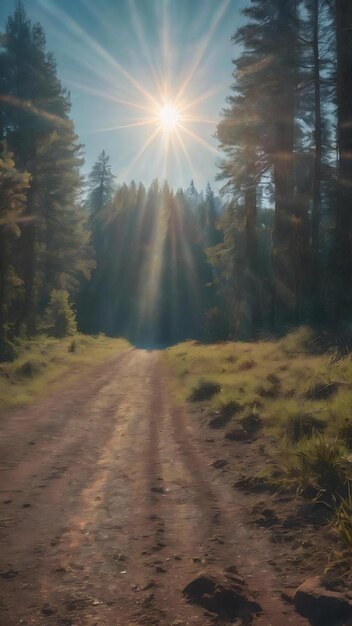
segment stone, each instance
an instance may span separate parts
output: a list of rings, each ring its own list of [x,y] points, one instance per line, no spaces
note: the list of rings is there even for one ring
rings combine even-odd
[[[251,435],[242,428],[238,428],[231,430],[226,433],[225,436],[226,439],[234,441],[247,441],[251,439]]]
[[[341,619],[352,619],[352,594],[347,592],[345,593],[328,590],[323,585],[320,577],[316,576],[308,579],[298,588],[294,596],[294,602],[296,610],[302,615],[307,618],[315,625],[327,624],[331,626]]]
[[[252,616],[261,614],[262,610],[259,604],[248,598],[243,580],[239,576],[236,580],[232,580],[222,575],[216,575],[204,573],[192,580],[184,589],[183,593],[189,602],[199,605],[211,613],[217,614],[220,618],[234,620],[238,617],[248,621]]]
[[[213,465],[212,463],[213,467],[217,469],[221,469],[225,467],[228,463],[225,459],[219,459],[215,461],[214,460]]]

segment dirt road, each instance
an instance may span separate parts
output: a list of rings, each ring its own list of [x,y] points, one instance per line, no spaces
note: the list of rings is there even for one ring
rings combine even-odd
[[[199,605],[189,603],[182,593],[183,588],[205,570],[222,573],[229,567],[243,576],[248,594],[261,606],[262,614],[253,617],[253,623],[266,626],[301,625],[306,624],[280,596],[280,582],[270,562],[272,557],[267,537],[244,523],[241,516],[240,495],[213,469],[200,427],[173,402],[159,352],[132,350],[86,375],[79,381],[30,409],[11,413],[1,419],[1,513],[0,517],[1,585],[0,626],[34,625],[57,626],[147,626],[152,625],[203,626],[214,623],[214,617]],[[229,623],[241,624],[234,617]]]

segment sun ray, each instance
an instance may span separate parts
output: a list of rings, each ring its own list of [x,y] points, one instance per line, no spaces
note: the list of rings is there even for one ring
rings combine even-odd
[[[193,122],[199,124],[213,125],[217,125],[219,120],[217,119],[219,118],[209,118],[198,115],[193,115],[195,116],[180,116],[180,121],[188,123],[192,123]]]
[[[177,149],[176,142],[179,144],[179,142],[178,133],[176,132],[174,137],[173,146],[173,153],[174,153],[178,169],[178,172],[181,173],[182,171],[182,166],[180,154],[180,150]]]
[[[170,3],[166,1],[157,4],[157,10],[153,13],[156,31],[155,36],[152,40],[144,29],[143,14],[137,8],[137,0],[128,0],[129,22],[136,45],[133,49],[144,57],[146,71],[141,81],[141,74],[134,72],[129,65],[125,66],[121,63],[123,56],[117,58],[74,19],[68,15],[52,0],[37,0],[55,20],[65,25],[63,36],[67,45],[66,53],[73,57],[77,54],[79,48],[83,43],[88,53],[78,61],[91,72],[84,81],[70,80],[73,87],[103,100],[116,104],[116,122],[109,112],[107,127],[103,123],[100,128],[91,128],[84,132],[85,136],[117,132],[126,129],[151,129],[150,134],[145,132],[143,145],[136,147],[131,161],[119,175],[122,179],[138,163],[158,137],[160,141],[157,148],[153,147],[155,166],[159,165],[159,172],[166,176],[171,166],[182,171],[181,161],[188,164],[193,178],[199,178],[193,162],[196,143],[213,155],[219,156],[216,148],[205,136],[203,126],[209,126],[209,135],[214,132],[219,120],[206,112],[212,110],[205,104],[199,109],[200,104],[214,97],[229,85],[223,81],[212,87],[201,90],[205,74],[204,56],[209,54],[208,48],[228,9],[231,0],[221,0],[210,19],[208,13],[204,14],[209,24],[206,33],[199,41],[193,59],[181,77],[177,72],[178,59],[174,55],[172,22],[173,16],[170,12]],[[95,19],[110,33],[114,32],[111,23],[102,19],[100,12],[86,0],[81,1]],[[199,81],[191,81],[197,72],[199,76]],[[154,57],[156,50],[159,56]]]
[[[183,82],[179,90],[177,95],[177,99],[181,98],[193,77],[203,58],[206,50],[215,32],[229,5],[231,0],[224,0],[220,6],[215,14],[213,19],[210,25],[207,35],[204,37],[203,42],[200,46],[197,54],[189,72],[187,76]]]
[[[152,119],[145,119],[138,122],[138,121],[132,123],[115,126],[92,130],[85,133],[86,135],[91,134],[96,134],[105,132],[114,131],[127,128],[143,127],[144,126],[155,124],[155,118],[150,118]]]
[[[190,101],[186,101],[184,104],[180,105],[180,114],[187,110],[209,99],[228,88],[228,83],[221,82],[216,85],[212,88],[204,92],[199,96]]]
[[[170,34],[169,21],[167,11],[168,3],[164,2],[162,5],[162,47],[163,69],[163,89],[162,93],[165,99],[169,99],[170,92],[171,78],[171,71],[172,63],[171,52],[172,48],[170,38]]]
[[[97,89],[85,84],[75,81],[66,80],[67,83],[95,96],[105,100],[109,100],[118,104],[124,104],[142,111],[148,112],[150,114],[155,113],[155,108],[145,106],[135,101],[131,101],[118,97],[113,94]]]
[[[192,179],[196,178],[197,174],[194,164],[191,159],[190,155],[188,153],[186,146],[180,133],[178,132],[177,131],[176,136],[182,151],[185,157],[190,168],[191,174]]]
[[[190,136],[201,145],[207,149],[209,151],[217,156],[219,156],[219,154],[216,148],[207,142],[198,135],[198,134],[184,126],[180,124],[180,128]]]
[[[163,140],[163,165],[162,176],[162,180],[166,179],[167,175],[169,156],[170,152],[170,148],[172,141],[172,136],[169,134],[164,133]]]
[[[65,119],[38,107],[31,101],[27,100],[22,100],[14,96],[9,95],[5,94],[0,94],[0,101],[10,105],[14,107],[31,113],[48,120],[48,121],[53,122],[58,126],[70,128],[71,124],[70,120]]]
[[[158,106],[158,102],[123,66],[94,39],[85,31],[71,18],[65,13],[52,4],[49,0],[39,0],[40,4],[50,11],[52,15],[66,26],[69,25],[73,33],[75,33],[95,51],[104,61],[109,63],[112,67],[120,72],[135,88],[155,106]]]
[[[130,0],[130,10],[133,24],[143,56],[147,59],[149,67],[153,75],[154,80],[158,90],[161,94],[162,90],[162,84],[161,77],[158,75],[157,70],[153,62],[148,44],[145,36],[140,18],[140,14],[135,5],[135,0]]]
[[[122,181],[126,178],[128,173],[132,168],[139,160],[150,145],[155,139],[157,135],[161,132],[159,127],[157,127],[149,138],[143,144],[138,152],[126,168],[120,173],[120,177]]]

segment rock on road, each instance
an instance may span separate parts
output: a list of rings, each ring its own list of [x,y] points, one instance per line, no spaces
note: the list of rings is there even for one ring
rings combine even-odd
[[[202,448],[202,436],[197,426],[173,400],[160,353],[156,351],[130,350],[102,366],[89,370],[77,381],[30,408],[11,412],[1,417],[0,612],[0,626],[145,626],[154,625],[203,626],[214,623],[212,615],[199,605],[188,603],[181,590],[204,570],[223,571],[230,567],[243,577],[251,595],[262,608],[262,614],[253,618],[253,624],[275,626],[307,624],[280,597],[279,584],[270,565],[270,547],[267,538],[258,536],[242,522],[236,492],[221,481]]]

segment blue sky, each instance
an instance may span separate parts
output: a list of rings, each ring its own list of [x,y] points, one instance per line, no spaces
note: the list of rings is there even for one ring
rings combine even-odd
[[[173,187],[186,187],[192,177],[198,188],[204,188],[208,180],[215,188],[216,163],[221,155],[217,150],[217,140],[213,137],[226,97],[230,92],[232,65],[231,61],[236,52],[230,38],[239,23],[242,0],[26,0],[24,3],[32,20],[41,22],[46,32],[48,49],[54,52],[58,65],[58,73],[63,85],[71,90],[72,114],[80,140],[85,146],[85,171],[89,170],[102,148],[110,155],[113,170],[119,182],[135,179],[148,185],[154,177],[167,178]],[[170,103],[185,107],[183,124],[174,133],[158,128],[158,104]],[[0,0],[0,26],[4,25],[8,14],[13,10],[15,0]]]

